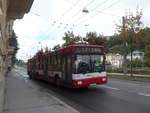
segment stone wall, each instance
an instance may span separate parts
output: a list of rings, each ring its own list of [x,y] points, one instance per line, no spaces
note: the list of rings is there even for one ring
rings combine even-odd
[[[7,67],[5,63],[5,62],[7,55],[7,43],[6,30],[7,32],[6,27],[7,22],[6,18],[7,4],[7,0],[0,0],[0,113],[2,113],[3,108],[4,92],[5,75],[5,74],[7,70]]]
[[[15,20],[16,19],[21,19],[25,13],[28,13],[32,5],[33,1],[34,0],[0,0],[0,113],[2,113],[3,104],[4,96],[4,92],[5,76],[6,75],[9,64],[7,62],[9,57],[10,59],[11,57],[8,53],[8,52],[10,49],[9,45],[8,44],[8,39],[11,38],[13,30],[13,23]],[[20,6],[21,4],[21,8]]]

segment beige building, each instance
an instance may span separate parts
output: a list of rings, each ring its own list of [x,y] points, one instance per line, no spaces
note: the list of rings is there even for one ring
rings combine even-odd
[[[132,54],[132,58],[133,60],[138,59],[142,61],[144,60],[144,52],[143,52],[136,50],[137,51],[133,51]],[[131,60],[131,54],[130,52],[127,56],[127,59]]]
[[[8,44],[8,40],[12,37],[12,33],[13,29],[12,27],[15,20],[15,19],[19,19],[23,18],[24,14],[29,12],[30,9],[32,5],[33,1],[34,0],[0,0],[0,113],[1,111],[2,106],[1,105],[2,99],[1,97],[3,88],[2,86],[4,82],[5,77],[7,70],[8,64],[6,62],[11,58],[11,54],[8,54],[14,50],[12,46],[11,48]]]
[[[123,60],[123,56],[119,54],[114,54],[110,53],[106,55],[106,61],[111,64],[111,66],[115,68],[119,68],[122,67]]]

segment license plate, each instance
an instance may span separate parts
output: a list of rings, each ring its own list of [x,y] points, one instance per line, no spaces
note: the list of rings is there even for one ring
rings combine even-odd
[[[91,86],[96,86],[96,84],[94,83],[92,84],[89,85]]]

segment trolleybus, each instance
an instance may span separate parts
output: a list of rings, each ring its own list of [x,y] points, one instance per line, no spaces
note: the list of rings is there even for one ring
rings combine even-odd
[[[94,84],[99,85],[108,83],[107,82],[107,77],[105,69],[105,48],[102,46],[95,45],[75,44],[77,45],[73,45],[54,51],[39,52],[32,58],[28,60],[27,70],[28,70],[29,77],[32,79],[38,79],[47,81],[51,83],[54,83],[59,86],[64,86],[74,88],[82,88],[87,87]]]

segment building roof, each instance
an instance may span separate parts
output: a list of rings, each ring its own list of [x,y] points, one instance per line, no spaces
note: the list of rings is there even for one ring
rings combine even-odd
[[[7,16],[8,19],[19,19],[23,18],[24,14],[29,12],[34,0],[8,0],[8,3]]]

